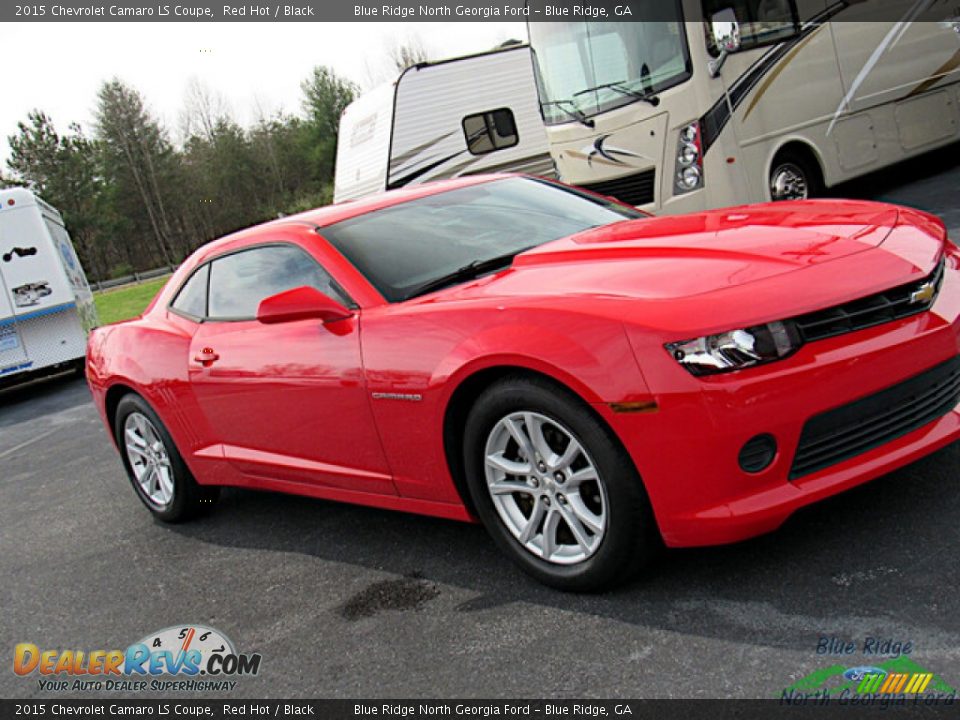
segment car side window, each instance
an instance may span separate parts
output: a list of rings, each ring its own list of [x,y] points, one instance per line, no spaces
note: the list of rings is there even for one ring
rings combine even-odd
[[[180,313],[197,319],[205,317],[207,312],[207,290],[209,271],[209,265],[203,265],[193,274],[181,288],[171,305],[172,308]]]
[[[207,317],[212,320],[231,320],[255,318],[260,303],[263,299],[284,291],[303,286],[311,286],[346,305],[351,304],[343,292],[327,272],[303,250],[291,245],[271,245],[233,253],[213,260],[210,264],[209,299]]]

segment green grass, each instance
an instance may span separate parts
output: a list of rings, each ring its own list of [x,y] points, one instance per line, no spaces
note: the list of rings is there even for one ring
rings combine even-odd
[[[140,315],[168,278],[166,277],[149,280],[137,285],[131,285],[95,293],[95,302],[101,325],[128,319]]]

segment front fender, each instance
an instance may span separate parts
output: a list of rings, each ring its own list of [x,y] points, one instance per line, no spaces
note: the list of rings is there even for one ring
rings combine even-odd
[[[619,323],[597,321],[591,318],[560,330],[529,323],[511,323],[487,328],[456,345],[435,369],[429,385],[443,389],[442,395],[446,401],[461,383],[474,374],[495,367],[521,367],[549,376],[566,386],[589,403],[621,402],[646,397],[649,392],[624,331]]]
[[[444,444],[444,420],[453,395],[462,384],[478,373],[493,368],[522,368],[537,372],[558,381],[590,404],[646,399],[650,395],[620,320],[591,315],[581,311],[560,309],[554,307],[526,308],[467,307],[462,304],[423,308],[388,308],[364,314],[360,324],[367,383],[378,430],[400,495],[447,502],[460,502],[447,462]]]

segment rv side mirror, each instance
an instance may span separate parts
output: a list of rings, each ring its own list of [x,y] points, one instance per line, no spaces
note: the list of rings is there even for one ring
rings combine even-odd
[[[741,42],[739,25],[733,8],[728,8],[715,13],[711,18],[711,29],[715,45],[720,52],[734,53],[740,50]]]
[[[712,15],[710,22],[711,32],[714,44],[720,54],[718,58],[710,63],[710,74],[715,77],[722,67],[728,55],[739,51],[741,47],[741,40],[739,24],[733,8],[727,8]]]

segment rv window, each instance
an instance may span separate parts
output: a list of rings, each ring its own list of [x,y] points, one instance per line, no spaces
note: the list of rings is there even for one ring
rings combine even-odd
[[[780,42],[796,34],[799,30],[799,19],[795,0],[703,0],[703,5],[707,42],[711,54],[719,54],[714,45],[709,21],[714,14],[724,9],[733,9],[740,27],[741,48],[745,50]]]
[[[210,273],[208,317],[212,319],[234,320],[254,318],[260,303],[263,299],[284,291],[303,286],[311,286],[325,293],[345,305],[350,305],[350,301],[323,268],[303,250],[292,245],[269,245],[234,253],[212,260]]]
[[[463,129],[468,149],[473,155],[479,155],[514,146],[518,143],[518,133],[513,113],[508,107],[476,114],[465,117],[462,122]]]
[[[209,265],[204,265],[194,273],[182,287],[172,304],[171,308],[180,313],[195,318],[202,318],[206,315],[207,295],[207,282],[209,271]]]

